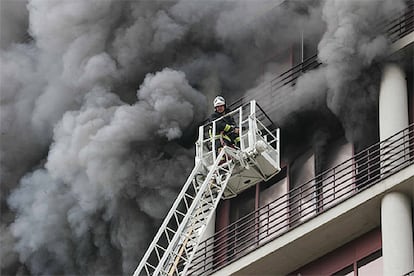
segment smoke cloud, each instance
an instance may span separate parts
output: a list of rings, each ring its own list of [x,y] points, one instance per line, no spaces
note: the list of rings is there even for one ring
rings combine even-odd
[[[247,97],[259,99],[259,103],[267,107],[277,125],[286,130],[284,139],[292,144],[297,143],[301,148],[311,147],[301,139],[297,139],[309,130],[308,141],[316,141],[315,137],[337,135],[331,131],[324,128],[331,123],[337,130],[338,123],[345,133],[346,137],[350,142],[356,142],[357,151],[377,141],[378,99],[380,76],[379,64],[387,58],[390,42],[385,31],[385,23],[392,19],[406,7],[404,1],[371,0],[367,1],[354,0],[348,1],[337,0],[331,1],[327,0],[322,3],[321,17],[324,23],[324,32],[317,44],[317,58],[321,65],[316,69],[305,73],[297,79],[295,87],[283,87],[275,91],[261,84],[247,93]],[[296,150],[285,151],[287,160],[294,158]],[[259,92],[266,89],[270,92],[264,94]],[[301,129],[301,133],[297,133],[294,129]],[[324,119],[320,122],[320,113]]]
[[[38,0],[5,1],[1,2],[0,87],[0,130],[1,198],[0,253],[2,274],[72,274],[79,275],[128,274],[132,273],[193,166],[194,152],[187,140],[194,140],[194,130],[208,115],[212,98],[218,94],[224,94],[229,102],[247,93],[269,103],[268,110],[274,120],[288,131],[307,121],[303,115],[320,110],[341,123],[344,128],[352,129],[357,120],[348,118],[345,114],[370,117],[362,108],[376,99],[375,81],[369,73],[372,64],[383,57],[388,45],[387,39],[377,26],[391,14],[404,8],[402,1],[267,1],[127,1],[105,0],[73,1]],[[302,76],[294,88],[284,88],[264,98],[257,85],[276,73],[270,69],[280,66],[271,60],[283,54],[300,39],[318,47],[318,58],[323,63],[321,67]],[[358,134],[347,132],[352,139]]]
[[[18,43],[23,41],[27,38],[28,16],[28,12],[25,6],[28,2],[25,0],[2,0],[0,8],[0,24],[1,28],[0,37],[0,48],[5,49],[14,43]]]
[[[8,200],[9,204],[17,212],[17,217],[11,226],[11,231],[15,237],[19,237],[16,248],[25,263],[30,263],[31,271],[36,274],[51,273],[108,273],[106,264],[104,270],[90,271],[87,264],[102,261],[99,255],[75,264],[70,253],[87,235],[93,240],[94,246],[108,261],[115,257],[110,253],[112,247],[122,252],[123,261],[121,265],[123,273],[130,273],[140,253],[135,246],[140,244],[141,236],[153,231],[148,223],[141,224],[150,218],[161,219],[172,201],[192,162],[191,153],[186,150],[170,149],[170,158],[164,158],[159,155],[169,151],[154,148],[165,140],[173,140],[180,136],[184,128],[194,121],[199,121],[201,113],[197,114],[192,110],[202,108],[205,100],[203,96],[188,85],[183,73],[166,69],[154,75],[148,75],[138,92],[138,102],[134,105],[127,105],[120,100],[118,96],[103,89],[95,89],[85,95],[84,103],[78,111],[67,111],[54,129],[53,141],[44,168],[24,177],[19,188],[14,191]],[[115,245],[108,238],[120,232],[127,236],[121,239],[115,238]],[[38,263],[37,251],[44,251],[42,263]],[[114,234],[110,232],[110,227],[119,224]],[[53,262],[54,266],[43,270],[48,262]],[[174,177],[173,172],[182,171],[183,175]],[[135,222],[131,225],[127,222],[131,219]]]

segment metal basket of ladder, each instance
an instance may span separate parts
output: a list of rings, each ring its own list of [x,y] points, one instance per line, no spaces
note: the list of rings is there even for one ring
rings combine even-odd
[[[259,109],[255,101],[239,107],[225,116],[232,116],[238,124],[240,141],[239,147],[224,146],[220,151],[215,150],[218,142],[217,138],[209,136],[209,129],[215,133],[216,125],[222,118],[199,127],[199,137],[196,143],[196,149],[195,166],[145,254],[135,271],[134,276],[143,275],[187,275],[190,264],[210,220],[221,198],[228,198],[233,197],[255,184],[269,179],[280,171],[279,129],[272,131],[263,124],[263,111]]]

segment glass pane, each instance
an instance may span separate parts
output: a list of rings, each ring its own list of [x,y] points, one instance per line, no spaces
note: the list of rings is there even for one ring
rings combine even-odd
[[[374,275],[379,276],[383,275],[383,260],[382,256],[378,256],[382,253],[378,252],[373,254],[359,262],[358,263],[358,276],[369,276]]]
[[[253,213],[255,209],[255,193],[256,187],[254,186],[247,190],[233,199],[231,200],[230,219],[230,223],[236,222],[229,227],[229,236],[231,237],[231,241],[229,245],[230,252],[229,253],[230,259],[231,259],[237,256],[242,252],[249,248],[250,246],[255,244],[255,237],[256,233],[255,228],[256,227],[255,220],[255,213]]]
[[[331,169],[322,176],[322,208],[325,209],[338,201],[340,201],[351,195],[353,188],[353,184],[354,176],[353,172],[354,168],[353,159],[349,160],[353,154],[353,148],[351,143],[346,142],[344,138],[330,145],[325,158],[324,165],[324,169]],[[344,163],[345,159],[350,161]]]
[[[259,211],[259,226],[260,234],[259,238],[260,242],[267,242],[288,229],[288,199],[287,195],[288,189],[288,180],[286,176],[286,169],[284,178],[280,179],[272,185],[264,189],[260,193],[259,206],[261,207]]]

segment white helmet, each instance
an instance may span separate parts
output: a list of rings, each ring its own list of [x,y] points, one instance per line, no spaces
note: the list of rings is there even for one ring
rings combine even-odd
[[[221,96],[217,96],[214,100],[213,105],[214,103],[214,107],[221,106],[221,105],[225,105],[225,99]]]

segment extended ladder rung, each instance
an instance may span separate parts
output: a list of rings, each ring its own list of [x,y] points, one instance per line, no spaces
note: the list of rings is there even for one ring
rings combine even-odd
[[[145,272],[149,275],[185,275],[190,268],[190,264],[214,211],[217,207],[221,196],[233,196],[249,187],[250,180],[253,184],[257,183],[257,179],[250,178],[256,175],[263,180],[270,179],[273,173],[278,170],[280,171],[279,160],[274,157],[279,155],[279,133],[277,129],[275,137],[256,117],[256,104],[253,100],[248,108],[244,107],[231,112],[228,116],[239,115],[236,121],[240,129],[240,148],[234,149],[225,146],[220,152],[215,152],[215,138],[205,138],[207,126],[199,126],[199,138],[196,144],[196,158],[195,166],[149,247],[136,270],[134,275],[138,276],[140,272]],[[273,151],[259,152],[260,146],[257,141],[266,143],[264,149]],[[276,141],[276,149],[268,143],[267,136]],[[217,119],[211,123],[213,133],[217,133],[216,124]],[[233,170],[237,165],[237,178],[231,178]],[[154,265],[147,264],[149,259],[153,262],[158,260],[158,264]],[[247,177],[249,182],[244,182]],[[243,169],[247,171],[243,175]]]
[[[181,216],[185,217],[186,214],[178,210],[173,211],[177,214],[181,215]]]
[[[163,232],[166,233],[167,241],[170,242],[171,242],[170,236],[167,234],[172,233],[174,235],[176,232],[172,229],[168,227],[165,228],[167,229]]]
[[[157,249],[161,249],[164,253],[166,250],[167,249],[157,244],[156,247]],[[156,252],[158,252],[157,250]]]
[[[204,179],[201,185],[195,178],[199,170],[204,169],[199,165],[194,169],[182,191],[176,200],[170,212],[164,222],[152,244],[146,253],[143,260],[151,255],[151,251],[155,253],[159,263],[156,267],[151,266],[155,270],[152,274],[157,275],[160,273],[171,275],[176,272],[179,274],[181,269],[185,270],[194,254],[202,234],[221,196],[226,184],[223,180],[229,177],[222,178],[218,173],[230,174],[235,164],[227,164],[226,170],[218,169],[218,164],[220,159],[216,159],[216,163]],[[165,238],[165,246],[158,242],[163,235]],[[136,276],[142,269],[143,265],[140,264],[135,272]],[[221,152],[217,158],[223,156],[225,152]],[[212,178],[221,178],[218,182]],[[186,210],[178,209],[179,205]],[[145,269],[148,273],[148,268],[145,263]],[[179,270],[177,266],[180,266]]]

